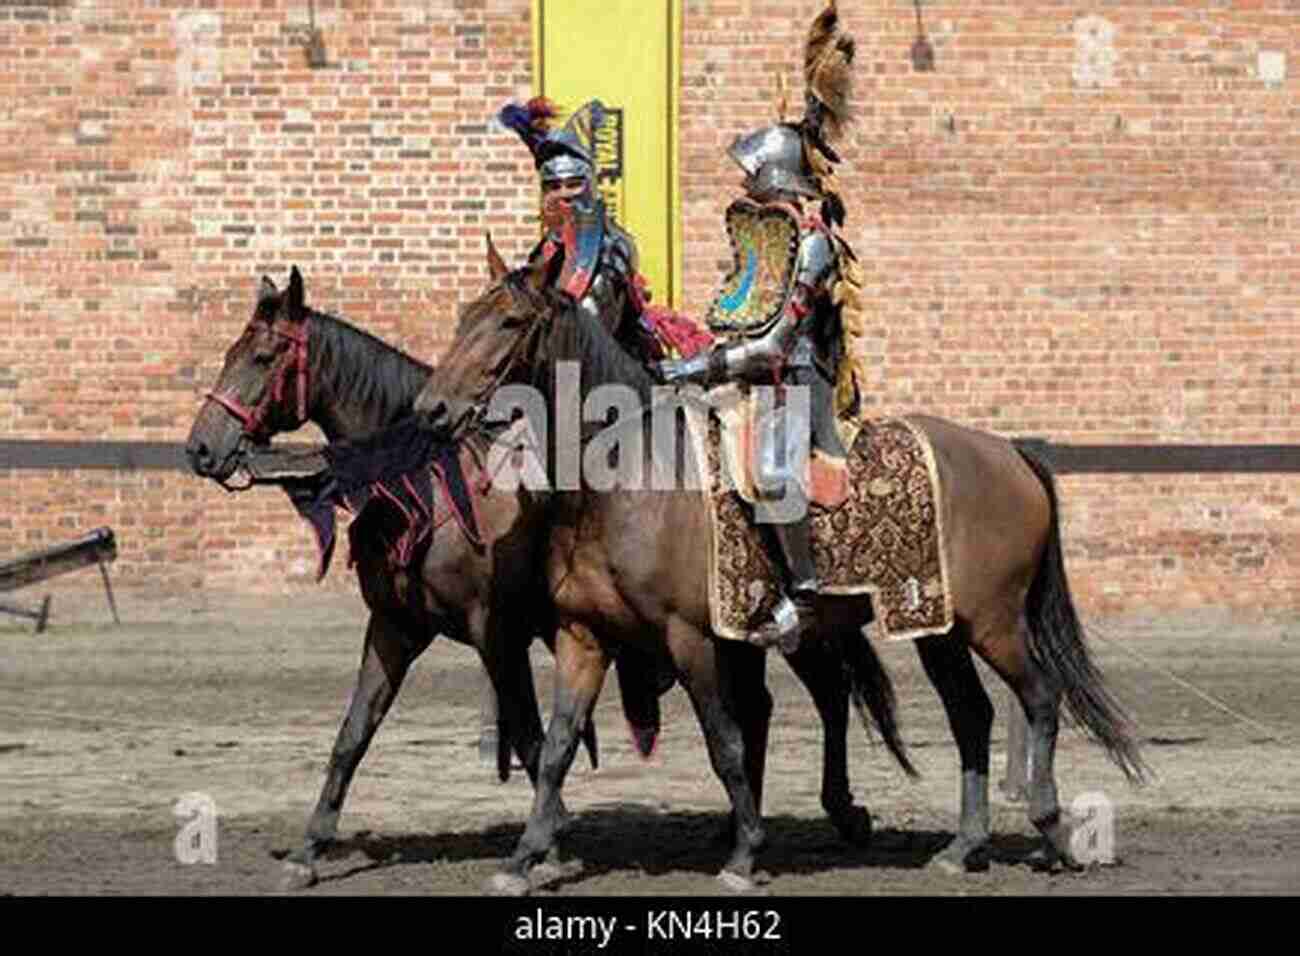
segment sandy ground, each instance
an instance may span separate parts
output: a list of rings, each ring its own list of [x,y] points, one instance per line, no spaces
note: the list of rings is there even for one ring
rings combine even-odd
[[[56,591],[54,622],[42,637],[18,619],[0,619],[0,894],[259,894],[279,892],[282,856],[299,845],[353,681],[366,614],[360,599],[313,595],[254,600],[161,599],[119,594],[123,626],[113,626],[101,593]],[[1092,622],[1097,659],[1138,719],[1157,781],[1136,790],[1073,728],[1062,732],[1057,774],[1066,806],[1081,793],[1102,792],[1113,805],[1115,864],[1078,873],[1039,873],[1024,860],[1035,834],[1022,807],[994,792],[995,861],[987,872],[953,877],[925,865],[956,826],[958,758],[939,704],[908,644],[880,648],[897,685],[904,736],[924,777],[910,782],[854,724],[850,768],[855,794],[874,814],[877,838],[865,849],[843,844],[819,807],[820,725],[808,698],[778,656],[769,658],[769,681],[776,699],[765,806],[769,845],[761,861],[771,895],[974,894],[1292,894],[1300,892],[1300,617],[1251,620],[1208,612]],[[322,882],[306,894],[478,894],[521,834],[533,793],[522,772],[503,785],[477,755],[479,665],[467,648],[441,639],[419,660],[357,775],[341,819],[339,844],[321,866]],[[654,758],[643,763],[630,748],[612,679],[596,711],[603,765],[595,772],[580,754],[564,793],[576,820],[564,840],[565,875],[540,895],[687,896],[724,893],[714,878],[725,852],[711,841],[728,808],[684,692],[675,688],[665,699],[666,733]],[[176,859],[177,801],[190,792],[204,794],[217,808],[217,862],[186,864]],[[982,671],[998,709],[993,777],[1002,776],[1007,695],[1000,682]],[[551,661],[539,643],[533,656],[544,709],[550,708]]]

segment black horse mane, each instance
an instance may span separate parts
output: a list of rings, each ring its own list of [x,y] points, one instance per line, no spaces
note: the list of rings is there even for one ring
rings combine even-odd
[[[633,388],[648,407],[655,381],[647,369],[622,346],[602,323],[576,307],[568,296],[548,288],[543,294],[549,314],[538,319],[555,323],[552,333],[541,348],[545,354],[539,357],[537,374],[552,375],[557,361],[577,361],[581,368],[581,399],[585,400],[590,391],[603,385],[618,384]]]
[[[307,310],[314,321],[313,340],[316,345],[313,375],[341,403],[357,406],[375,414],[379,421],[392,421],[408,411],[432,372],[432,367],[338,317],[314,310]]]
[[[633,388],[648,405],[655,382],[647,369],[622,346],[602,323],[577,308],[570,296],[554,289],[551,279],[539,290],[533,282],[532,266],[526,265],[508,272],[476,299],[468,303],[461,309],[456,337],[465,334],[474,323],[492,313],[485,310],[500,289],[505,288],[522,307],[521,317],[526,315],[535,344],[524,348],[530,352],[531,378],[535,386],[550,392],[556,362],[575,361],[581,365],[582,399],[593,389],[607,384],[620,384]]]

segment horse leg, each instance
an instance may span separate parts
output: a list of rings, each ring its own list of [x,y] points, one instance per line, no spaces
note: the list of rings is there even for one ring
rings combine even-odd
[[[552,850],[558,831],[567,820],[560,794],[564,780],[575,756],[581,730],[602,687],[609,661],[605,651],[590,631],[580,625],[560,628],[556,643],[555,693],[551,721],[541,752],[532,811],[524,833],[513,855],[490,882],[491,892],[521,896],[529,891],[528,872]]]
[[[1055,776],[1054,763],[1059,727],[1059,714],[1062,691],[1034,661],[1029,653],[1026,627],[1021,623],[1005,632],[1013,636],[1011,640],[980,642],[975,646],[982,658],[1007,682],[1019,701],[1028,725],[1027,749],[1029,766],[1028,803],[1028,818],[1046,839],[1049,864],[1058,858],[1066,867],[1077,868],[1071,848],[1071,829],[1062,818]]]
[[[762,649],[738,642],[724,642],[719,645],[719,653],[727,656],[724,693],[742,731],[746,778],[753,794],[756,808],[761,815],[767,748],[774,699],[766,685],[766,652]],[[731,844],[735,839],[735,811],[729,814],[725,830],[719,834],[719,839]]]
[[[498,761],[499,725],[497,694],[490,676],[485,673],[480,676],[480,698],[479,721],[480,729],[478,749],[480,762],[486,765],[496,765]]]
[[[855,805],[848,778],[847,765],[847,741],[849,686],[841,661],[831,653],[825,640],[803,642],[797,651],[786,658],[793,671],[809,691],[821,719],[823,730],[823,755],[821,803],[829,818],[843,839],[851,844],[865,846],[870,840],[872,829],[871,817],[867,809]]]
[[[744,675],[731,671],[729,656],[718,648],[719,642],[708,638],[685,620],[673,617],[668,623],[669,647],[704,733],[712,766],[729,795],[736,824],[733,852],[717,878],[731,890],[740,892],[754,890],[752,876],[756,855],[765,841],[756,799],[747,776],[754,766],[746,761],[745,736],[734,709],[734,694],[724,693],[726,680],[739,681]]]
[[[1028,799],[1029,790],[1028,761],[1028,728],[1023,708],[1015,695],[1011,693],[1006,717],[1007,721],[1006,766],[1004,779],[999,782],[999,788],[1007,799],[1016,802],[1022,802]]]
[[[367,630],[361,664],[346,716],[338,732],[327,770],[326,779],[316,807],[308,824],[303,847],[289,855],[285,863],[284,889],[304,888],[317,883],[315,860],[335,837],[342,806],[352,778],[397,693],[411,664],[431,641],[431,636],[413,634],[392,618],[375,611],[371,616]]]
[[[962,636],[965,627],[959,623],[950,633],[919,639],[916,643],[925,672],[939,694],[959,750],[962,771],[960,820],[956,838],[931,862],[942,869],[954,873],[987,869],[989,861],[990,819],[988,783],[991,728],[994,715],[993,707],[976,670],[970,650]]]
[[[483,692],[482,703],[485,708],[489,697],[493,705],[494,732],[497,737],[490,756],[497,765],[499,779],[504,782],[509,776],[512,748],[535,787],[543,735],[538,703],[527,647],[507,633],[497,633],[480,641],[475,636],[479,628],[475,616],[471,615],[470,624],[472,638],[479,649],[488,683]],[[480,757],[489,759],[480,746]],[[483,714],[485,733],[487,714]]]

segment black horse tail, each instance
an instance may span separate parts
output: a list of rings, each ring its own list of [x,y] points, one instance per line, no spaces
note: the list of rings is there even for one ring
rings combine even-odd
[[[624,714],[632,741],[639,755],[646,760],[650,759],[656,748],[661,728],[660,696],[673,686],[672,678],[668,679],[665,687],[654,657],[623,647],[614,661]]]
[[[1027,595],[1028,648],[1031,658],[1063,693],[1068,712],[1091,737],[1102,745],[1112,759],[1130,781],[1139,783],[1149,778],[1149,771],[1132,736],[1130,719],[1106,687],[1102,675],[1090,657],[1068,585],[1060,539],[1059,506],[1054,477],[1049,464],[1029,449],[1018,446],[1018,451],[1043,485],[1050,503],[1050,527],[1047,545]]]
[[[844,667],[848,678],[852,701],[870,738],[873,723],[887,747],[909,777],[916,778],[920,776],[907,754],[896,719],[896,696],[892,681],[869,639],[855,632],[841,640]]]

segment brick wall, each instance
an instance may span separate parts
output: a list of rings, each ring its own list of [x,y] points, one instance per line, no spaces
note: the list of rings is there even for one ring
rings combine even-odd
[[[1293,1],[924,3],[923,17],[937,69],[917,74],[909,57],[917,22],[909,3],[844,4],[844,18],[858,39],[858,127],[843,149],[852,241],[868,270],[872,410],[927,411],[999,433],[1071,442],[1300,443],[1300,10]],[[482,286],[484,229],[516,260],[535,234],[533,177],[526,151],[487,120],[501,103],[531,90],[528,0],[315,3],[330,66],[310,70],[301,47],[307,4],[241,2],[129,4],[123,1],[0,5],[0,437],[182,440],[226,347],[248,317],[256,277],[302,267],[310,300],[429,360],[446,345],[456,304]],[[1205,605],[1295,608],[1300,539],[1300,475],[1069,476],[1062,479],[1067,556],[1081,603],[1094,612]],[[108,523],[119,530],[123,583],[156,588],[308,589],[314,550],[302,525],[270,490],[235,499],[186,475],[9,472],[1,469],[0,557]],[[684,0],[682,154],[686,302],[703,303],[728,258],[720,222],[738,177],[723,152],[733,135],[773,119],[780,72],[799,104],[802,35],[818,1]],[[353,588],[340,560],[327,587]]]

